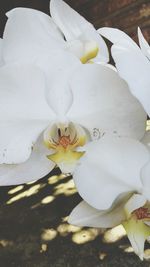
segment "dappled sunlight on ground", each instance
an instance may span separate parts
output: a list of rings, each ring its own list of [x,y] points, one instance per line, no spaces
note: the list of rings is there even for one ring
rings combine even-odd
[[[56,196],[62,194],[66,195],[64,196],[69,196],[75,194],[77,191],[74,184],[73,180],[69,180],[68,182],[60,184],[59,185],[55,187],[55,190],[54,195]]]
[[[66,179],[70,176],[66,176],[61,174],[62,175],[55,175],[49,178],[48,179],[47,183],[51,185],[55,185],[53,187],[53,195],[49,195],[43,198],[40,203],[45,205],[51,203],[53,200],[54,202],[55,196],[57,196],[63,194],[63,195],[68,196],[75,194],[77,191],[75,187],[74,183],[72,179],[68,181],[64,182],[66,181],[62,182]],[[16,195],[10,198],[6,203],[8,205],[20,200],[23,198],[32,196],[32,195],[36,194],[47,185],[46,183],[42,183],[34,185],[35,181],[27,184],[32,186],[28,189],[24,191],[23,192],[24,186],[22,185],[18,186],[8,191],[8,195],[12,195],[16,194]],[[60,181],[62,181],[61,184]],[[22,191],[21,193],[19,192]]]
[[[59,236],[64,236],[64,237],[70,234],[71,233],[79,232],[82,228],[67,224],[68,223],[62,223],[64,224],[60,224],[57,228],[57,232],[61,235]]]
[[[48,245],[46,244],[42,244],[41,246],[40,253],[43,253],[47,251]]]
[[[45,204],[43,205],[47,204],[52,203],[50,202],[54,201],[55,197],[51,195],[49,196],[47,196],[41,200],[41,204]]]
[[[41,239],[44,241],[50,241],[54,239],[54,237],[55,239],[58,233],[55,229],[44,229],[42,235],[41,234]]]
[[[26,190],[21,193],[20,193],[17,195],[13,197],[6,202],[7,205],[8,203],[8,205],[13,203],[14,202],[26,197],[29,197],[33,195],[38,193],[40,189],[44,187],[46,184],[37,184],[33,186],[27,190]]]
[[[62,180],[63,180],[68,177],[70,176],[68,175],[69,176],[62,174],[58,175],[54,175],[49,178],[48,179],[48,184],[52,185],[57,183],[61,181]]]
[[[8,195],[9,193],[10,195],[13,194],[17,193],[17,192],[22,190],[24,187],[23,185],[20,185],[8,191]]]
[[[145,252],[144,258],[147,260],[150,260],[150,249],[146,249]]]
[[[5,263],[1,267],[9,266],[18,267],[79,267],[98,267],[117,266],[122,267],[122,257],[128,263],[127,267],[133,266],[127,259],[131,257],[131,262],[138,262],[138,258],[134,254],[126,235],[123,226],[117,226],[110,230],[76,227],[67,223],[68,216],[74,207],[79,203],[81,199],[77,193],[74,183],[71,177],[59,174],[58,170],[54,170],[52,176],[41,180],[22,185],[10,187],[4,187],[2,190],[0,214],[0,260]],[[145,257],[148,261],[150,253],[146,246],[146,253]],[[114,261],[119,265],[108,265]],[[146,260],[142,266],[148,267]],[[103,261],[106,265],[100,265]],[[68,265],[65,265],[67,261]]]
[[[15,244],[11,241],[7,240],[0,240],[0,246],[4,247],[4,248],[8,246],[13,246]]]
[[[99,257],[99,258],[101,261],[104,260],[107,255],[106,253],[100,252]]]
[[[100,234],[100,230],[92,228],[88,228],[90,229],[86,229],[86,230],[84,229],[73,234],[72,239],[73,242],[77,244],[83,244],[93,240]]]
[[[120,226],[117,226],[109,230],[108,230],[104,233],[104,237],[103,238],[104,242],[109,243],[113,243],[119,240],[125,236],[126,236],[126,233],[122,225],[118,225]]]
[[[124,250],[124,252],[131,253],[135,252],[134,251],[132,247],[130,246],[123,248]],[[120,247],[122,248],[121,245]]]

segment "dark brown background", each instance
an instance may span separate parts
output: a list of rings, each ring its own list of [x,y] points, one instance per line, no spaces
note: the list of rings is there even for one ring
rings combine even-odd
[[[150,40],[150,0],[66,0],[70,5],[84,16],[98,28],[104,26],[108,26],[117,27],[125,31],[135,38],[137,26],[141,27],[148,41]],[[49,14],[49,0],[1,0],[0,5],[0,30],[1,34],[2,34],[6,19],[5,12],[13,8],[18,6],[34,8],[42,11]]]

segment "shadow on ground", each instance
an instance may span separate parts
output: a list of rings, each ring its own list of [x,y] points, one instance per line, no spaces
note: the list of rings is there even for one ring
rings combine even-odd
[[[0,193],[1,202],[0,209],[0,266],[4,267],[90,267],[150,267],[148,259],[142,262],[135,256],[125,235],[123,228],[120,226],[108,231],[102,232],[101,230],[89,228],[79,228],[67,224],[67,217],[76,204],[80,203],[80,198],[75,189],[73,182],[70,177],[65,177],[62,175],[57,176],[59,170],[54,170],[52,175],[48,178],[43,179],[29,184],[12,187],[2,187]],[[149,254],[148,247],[145,253]]]

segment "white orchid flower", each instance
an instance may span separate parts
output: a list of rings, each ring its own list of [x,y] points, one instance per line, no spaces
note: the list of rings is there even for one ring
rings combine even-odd
[[[113,44],[111,51],[118,71],[120,75],[128,84],[133,95],[135,95],[140,102],[141,102],[147,113],[150,117],[150,47],[142,34],[141,30],[138,27],[138,35],[140,46],[139,48],[136,43],[126,34],[120,30],[106,27],[99,29],[99,33],[109,39]]]
[[[114,133],[119,136],[129,136],[137,139],[141,139],[145,132],[146,114],[140,104],[130,93],[127,85],[119,76],[116,71],[106,66],[95,64],[80,65],[76,72],[73,72],[67,85],[61,84],[62,79],[58,79],[48,87],[46,81],[44,73],[38,68],[34,66],[15,63],[5,66],[0,69],[0,162],[0,185],[18,184],[41,178],[50,172],[53,167],[57,164],[64,173],[72,172],[77,162],[83,155],[86,150],[79,150],[87,141],[100,138],[103,134],[110,134]]]
[[[4,32],[3,39],[4,39],[3,54],[4,61],[7,63],[19,61],[31,62],[37,65],[45,71],[47,75],[52,77],[55,70],[63,69],[67,64],[68,68],[77,62],[85,63],[95,59],[97,62],[107,63],[109,60],[109,56],[107,46],[102,38],[92,25],[64,2],[61,0],[51,0],[50,5],[50,10],[52,17],[49,16],[39,11],[27,8],[16,8],[7,13],[8,19]],[[71,56],[72,62],[68,61]],[[74,58],[75,63],[73,61]]]
[[[124,227],[135,252],[142,260],[143,258],[145,241],[150,235],[150,164],[150,152],[149,148],[136,140],[127,138],[121,138],[110,136],[104,136],[102,139],[86,145],[86,154],[81,160],[80,165],[76,169],[74,175],[75,183],[80,194],[84,200],[73,210],[69,218],[69,222],[73,225],[106,228],[110,228],[122,224]],[[150,145],[150,131],[147,135],[147,145]]]

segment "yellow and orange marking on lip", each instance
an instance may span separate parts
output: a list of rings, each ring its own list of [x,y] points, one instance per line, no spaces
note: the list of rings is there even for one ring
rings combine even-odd
[[[76,162],[83,156],[85,152],[80,152],[76,151],[77,148],[85,145],[86,141],[86,135],[83,129],[79,126],[72,123],[70,123],[66,126],[67,125],[61,125],[57,126],[56,124],[51,126],[49,129],[47,129],[44,135],[44,142],[47,148],[55,151],[54,153],[47,156],[48,159],[52,161],[58,165],[63,163],[66,164],[75,165]]]
[[[150,212],[148,207],[142,207],[138,209],[137,209],[131,213],[133,214],[131,215],[136,216],[134,217],[138,220],[150,220]]]

